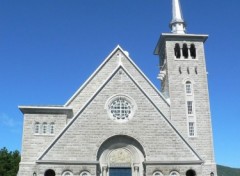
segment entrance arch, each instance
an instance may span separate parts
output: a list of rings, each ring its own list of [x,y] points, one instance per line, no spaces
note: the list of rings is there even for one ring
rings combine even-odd
[[[109,138],[103,142],[98,151],[97,156],[97,160],[98,160],[100,164],[100,168],[99,169],[101,173],[102,176],[114,176],[116,175],[112,173],[124,173],[124,175],[134,176],[135,175],[139,175],[139,176],[143,175],[143,169],[144,169],[142,164],[144,160],[145,156],[145,153],[143,148],[141,144],[135,139],[131,137],[123,135],[118,135],[110,138]]]

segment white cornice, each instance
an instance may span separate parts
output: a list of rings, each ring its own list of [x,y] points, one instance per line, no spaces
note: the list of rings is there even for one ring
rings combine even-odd
[[[60,106],[18,106],[18,107],[24,115],[25,114],[64,114],[71,115],[72,113],[72,108]]]

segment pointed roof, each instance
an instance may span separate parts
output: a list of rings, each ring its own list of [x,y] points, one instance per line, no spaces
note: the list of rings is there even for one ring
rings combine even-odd
[[[88,95],[93,95],[97,90],[97,88],[104,84],[105,78],[109,77],[112,73],[111,69],[112,70],[120,65],[122,65],[128,69],[129,70],[131,70],[131,74],[139,74],[136,77],[137,82],[143,87],[144,87],[148,90],[146,90],[149,94],[153,94],[158,93],[157,94],[163,101],[158,105],[161,107],[165,107],[162,109],[168,109],[169,105],[169,103],[157,88],[151,82],[147,77],[133,61],[125,50],[124,50],[118,45],[107,57],[94,72],[85,82],[76,92],[67,102],[64,106],[67,107],[72,107],[73,109],[74,115],[79,109],[79,108],[83,106],[83,103],[87,101]],[[128,62],[123,63],[123,59],[122,61],[121,58],[125,58]]]
[[[184,21],[181,9],[180,0],[172,0],[172,20],[170,24],[170,27],[172,31],[172,33],[181,34],[185,34],[185,29],[186,25]]]

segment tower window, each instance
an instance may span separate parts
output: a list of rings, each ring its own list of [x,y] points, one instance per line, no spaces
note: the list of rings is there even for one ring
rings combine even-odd
[[[191,101],[187,101],[187,110],[188,114],[193,114],[193,102]]]
[[[190,81],[187,81],[185,87],[186,85],[185,89],[186,87],[186,94],[189,94],[187,95],[192,94],[192,85]]]
[[[183,48],[182,49],[184,58],[187,59],[188,57],[188,49],[187,44],[183,44]]]
[[[175,53],[175,57],[179,59],[181,57],[180,46],[178,43],[176,44],[175,45],[174,51]]]
[[[195,59],[196,57],[196,49],[194,44],[191,44],[190,48],[190,52],[192,59]]]
[[[194,122],[189,122],[189,136],[195,136],[195,131]]]

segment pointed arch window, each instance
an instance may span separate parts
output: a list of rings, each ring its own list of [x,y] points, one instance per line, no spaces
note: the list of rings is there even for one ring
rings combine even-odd
[[[183,56],[186,60],[188,57],[188,47],[186,43],[184,43],[183,46],[182,50],[183,54]]]
[[[181,54],[180,45],[177,43],[176,42],[174,50],[175,54],[175,56],[177,59],[181,58]]]

